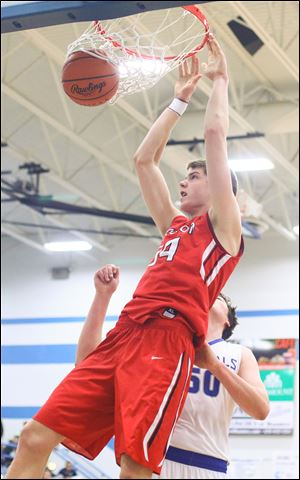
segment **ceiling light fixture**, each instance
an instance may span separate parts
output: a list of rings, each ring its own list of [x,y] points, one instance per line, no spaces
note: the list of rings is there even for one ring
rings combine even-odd
[[[54,252],[61,252],[80,251],[84,251],[89,250],[93,247],[88,242],[84,241],[61,241],[59,242],[49,242],[44,244],[44,248],[47,250]]]
[[[119,71],[120,77],[126,77],[135,76],[141,74],[151,76],[159,74],[165,74],[169,69],[168,65],[162,61],[157,59],[148,59],[138,58],[136,59],[130,59],[125,62],[119,66]]]
[[[269,170],[274,168],[274,164],[269,160],[266,158],[251,158],[253,159],[246,158],[243,158],[239,159],[230,159],[229,162],[230,167],[234,172],[250,171]]]

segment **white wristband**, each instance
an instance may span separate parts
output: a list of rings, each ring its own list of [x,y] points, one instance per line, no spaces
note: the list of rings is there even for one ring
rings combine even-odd
[[[184,113],[188,105],[188,102],[187,102],[175,97],[171,103],[168,107],[168,108],[172,110],[180,116]]]

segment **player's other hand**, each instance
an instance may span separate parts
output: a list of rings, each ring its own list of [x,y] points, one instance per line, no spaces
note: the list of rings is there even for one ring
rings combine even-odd
[[[199,349],[196,349],[195,354],[195,360],[194,362],[198,367],[207,369],[211,371],[213,371],[215,366],[219,363],[219,361],[217,357],[208,343],[205,341]]]
[[[179,76],[177,81],[175,85],[175,97],[187,102],[189,101],[197,86],[198,82],[201,77],[199,61],[195,54],[190,60],[186,59],[183,63],[179,65]]]
[[[103,267],[96,272],[94,276],[94,283],[97,294],[108,294],[112,295],[117,288],[119,283],[120,268],[112,264],[108,264]]]
[[[207,43],[208,51],[208,59],[207,63],[202,63],[201,68],[203,75],[213,81],[219,77],[228,78],[227,66],[226,57],[219,44],[212,33],[210,33]]]

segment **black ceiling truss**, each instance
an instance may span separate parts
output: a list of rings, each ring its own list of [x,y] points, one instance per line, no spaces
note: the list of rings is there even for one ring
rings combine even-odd
[[[44,169],[38,164],[31,163],[21,165],[19,169],[26,169],[31,178],[31,182],[24,181],[17,179],[11,182],[1,177],[1,191],[9,197],[1,200],[3,202],[18,202],[23,205],[25,205],[46,216],[56,214],[79,214],[88,215],[126,221],[155,226],[154,222],[151,217],[107,210],[91,207],[87,207],[53,200],[51,196],[45,196],[39,195],[39,181],[40,175],[49,172],[49,169]],[[6,171],[1,173],[6,175],[11,172]]]
[[[51,195],[45,196],[39,195],[39,181],[40,175],[50,171],[43,168],[38,164],[31,163],[21,165],[18,169],[26,169],[31,179],[30,182],[18,179],[11,182],[2,177],[12,173],[11,171],[3,171],[1,179],[1,190],[8,198],[1,199],[1,202],[18,202],[45,216],[50,215],[61,215],[65,214],[82,215],[88,215],[117,220],[121,220],[148,225],[155,226],[153,219],[149,216],[145,216],[121,212],[107,210],[91,207],[87,207],[53,200]],[[26,227],[51,229],[73,231],[80,231],[88,233],[96,234],[143,238],[162,238],[155,235],[145,235],[133,234],[126,232],[115,232],[111,231],[74,228],[70,227],[66,228],[22,222],[7,221],[3,220],[2,223]],[[260,238],[254,230],[252,233],[254,238]],[[249,230],[248,222],[241,223]]]

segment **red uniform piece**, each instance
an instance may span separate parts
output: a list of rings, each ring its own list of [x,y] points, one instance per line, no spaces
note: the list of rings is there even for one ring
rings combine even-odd
[[[140,323],[146,321],[150,313],[162,308],[170,307],[180,312],[192,332],[201,337],[206,335],[208,322],[208,312],[237,264],[243,252],[243,239],[238,255],[233,257],[221,246],[214,233],[208,214],[190,219],[182,215],[175,217],[162,242],[155,256],[140,281],[134,293],[133,298],[125,307],[123,311],[133,320]]]
[[[111,330],[104,341],[63,380],[34,418],[65,437],[64,445],[90,459],[95,458],[114,434],[116,459],[119,464],[121,455],[125,453],[138,463],[159,474],[177,420],[181,412],[188,391],[194,356],[193,336],[197,335],[203,339],[207,331],[208,311],[235,267],[243,251],[243,241],[238,255],[234,258],[226,252],[215,237],[207,214],[190,220],[183,216],[175,217],[153,260],[149,265],[136,290],[132,299],[125,307],[115,328]]]

